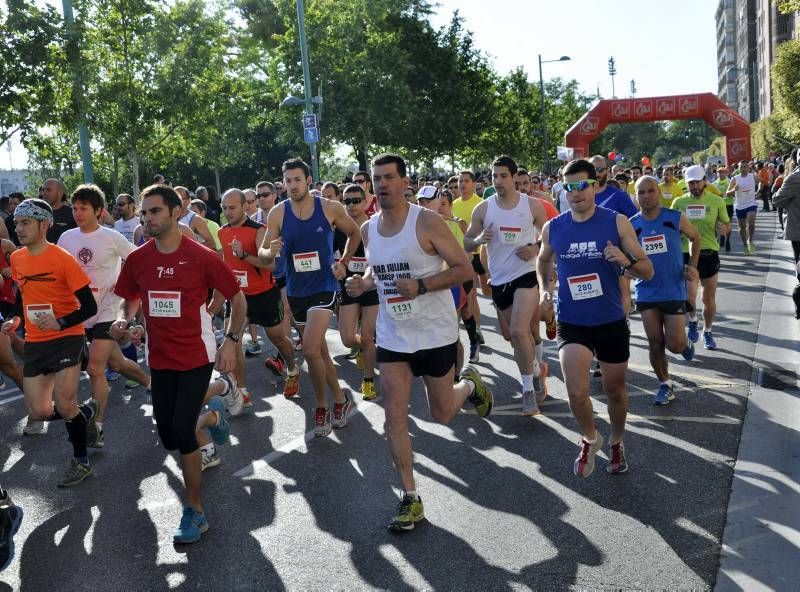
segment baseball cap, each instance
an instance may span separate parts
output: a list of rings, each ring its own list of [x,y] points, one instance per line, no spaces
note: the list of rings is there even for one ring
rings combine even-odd
[[[416,195],[417,199],[433,199],[439,196],[439,190],[435,186],[431,185],[427,185],[420,188]]]
[[[688,167],[684,171],[684,177],[687,182],[694,181],[699,181],[704,179],[706,175],[704,170],[702,166],[698,165],[693,165]]]

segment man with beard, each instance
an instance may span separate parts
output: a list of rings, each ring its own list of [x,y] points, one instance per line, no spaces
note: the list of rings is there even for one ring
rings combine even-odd
[[[608,186],[609,172],[607,160],[603,156],[597,155],[591,158],[590,161],[594,166],[597,174],[597,191],[595,197],[596,205],[612,210],[623,215],[628,218],[636,214],[638,211],[631,198],[627,193],[609,185]]]

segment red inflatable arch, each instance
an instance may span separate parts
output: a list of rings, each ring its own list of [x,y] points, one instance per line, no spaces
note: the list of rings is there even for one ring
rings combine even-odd
[[[628,99],[605,99],[599,101],[565,133],[565,146],[573,148],[575,159],[589,156],[589,145],[609,124],[647,122],[667,120],[702,119],[726,137],[726,158],[728,163],[751,159],[750,124],[734,110],[727,106],[712,93],[700,94]]]

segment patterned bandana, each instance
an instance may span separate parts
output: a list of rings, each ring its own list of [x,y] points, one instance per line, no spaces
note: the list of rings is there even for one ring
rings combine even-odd
[[[14,218],[29,218],[41,221],[46,221],[53,222],[53,216],[52,212],[40,206],[32,200],[23,200],[17,207],[14,212]]]

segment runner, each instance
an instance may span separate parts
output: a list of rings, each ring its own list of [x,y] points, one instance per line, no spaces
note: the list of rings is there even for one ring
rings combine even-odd
[[[643,170],[641,166],[637,164],[633,164],[629,169],[630,173],[630,181],[627,186],[627,192],[634,201],[637,195],[636,183],[643,173]]]
[[[97,314],[97,304],[92,294],[89,278],[69,253],[46,240],[46,235],[53,222],[53,212],[46,200],[30,199],[22,202],[17,208],[14,215],[16,230],[22,247],[11,255],[12,273],[22,295],[14,316],[2,324],[2,331],[9,336],[18,328],[24,310],[26,320],[23,377],[23,391],[29,414],[34,420],[52,421],[63,418],[73,451],[73,458],[57,486],[66,487],[78,484],[93,473],[87,454],[87,429],[94,421],[98,403],[93,400],[79,406],[77,400],[81,367],[85,346],[83,322]]]
[[[539,364],[535,357],[534,340],[531,331],[531,324],[538,307],[539,294],[536,274],[537,238],[546,220],[545,211],[539,199],[515,190],[516,163],[509,156],[500,156],[492,164],[492,178],[496,193],[473,210],[471,221],[464,239],[464,246],[468,251],[486,244],[492,291],[492,299],[504,321],[509,325],[514,356],[521,376],[523,415],[539,415],[538,400],[543,398]]]
[[[294,359],[292,344],[282,328],[284,313],[280,290],[270,272],[275,263],[265,266],[256,255],[266,233],[266,227],[251,220],[245,213],[245,196],[241,190],[234,188],[223,193],[222,207],[228,223],[220,229],[223,259],[234,272],[247,303],[247,323],[240,327],[227,326],[226,330],[237,334],[241,338],[248,324],[263,326],[268,338],[276,348],[281,356],[289,365],[283,394],[287,398],[297,395],[299,390],[299,367]],[[245,358],[240,346],[236,351],[236,368],[234,372],[238,386],[250,398],[246,388]],[[281,361],[278,375],[283,376],[285,366]],[[226,319],[231,310],[226,306]]]
[[[374,374],[376,350],[375,341],[375,329],[378,310],[378,296],[375,290],[366,291],[357,298],[350,297],[345,290],[345,281],[342,280],[338,296],[339,300],[338,316],[341,339],[344,346],[357,349],[357,367],[363,370],[363,377],[360,389],[364,400],[374,400],[377,396],[374,380]],[[347,213],[359,228],[370,219],[366,215],[366,194],[360,185],[351,184],[346,187],[343,193],[342,203],[346,207]],[[360,243],[347,268],[347,277],[357,274],[363,274],[366,269],[366,259],[363,243]],[[346,249],[347,236],[337,229],[334,236],[334,248],[341,253]]]
[[[754,239],[756,219],[758,208],[756,193],[757,180],[755,175],[751,173],[748,161],[740,161],[739,166],[739,173],[733,176],[727,191],[725,195],[734,195],[734,206],[739,228],[739,234],[743,244],[744,255],[752,255],[755,251]]]
[[[359,228],[348,215],[341,203],[313,197],[308,188],[312,182],[309,166],[300,159],[290,159],[283,163],[284,184],[290,199],[277,205],[269,212],[267,232],[258,254],[264,264],[271,265],[278,254],[286,259],[286,287],[292,314],[302,333],[302,347],[315,393],[315,435],[321,437],[330,434],[332,427],[345,427],[352,402],[349,392],[340,387],[337,374],[326,343],[326,332],[334,310],[338,280],[343,278],[360,242]],[[333,261],[333,228],[337,228],[348,237],[339,263]],[[328,407],[325,391],[326,383],[334,397],[333,418]]]
[[[206,245],[213,250],[220,251],[221,249],[221,244],[218,235],[221,226],[213,220],[207,219],[207,205],[203,200],[195,198],[190,202],[190,209],[201,218],[204,220],[208,228],[208,231],[213,240],[213,249],[210,245]]]
[[[674,199],[682,196],[684,192],[680,187],[674,176],[674,167],[670,166],[665,166],[662,173],[662,181],[659,185],[659,189],[661,193],[661,203],[662,207],[670,208]]]
[[[359,171],[353,175],[353,183],[360,186],[364,191],[367,196],[367,203],[366,214],[369,218],[378,211],[380,206],[376,197],[373,192],[374,191],[371,178],[368,172],[364,171]]]
[[[637,196],[641,211],[631,219],[631,223],[654,269],[654,276],[649,280],[638,278],[634,280],[634,291],[637,305],[648,340],[650,361],[660,385],[652,404],[665,405],[674,399],[673,386],[670,381],[665,347],[674,353],[680,353],[686,361],[692,360],[694,355],[694,344],[686,339],[685,320],[687,292],[685,280],[697,281],[697,266],[700,254],[700,234],[683,213],[661,206],[657,179],[645,175],[636,182]],[[682,257],[681,234],[690,242],[690,261],[685,265]]]
[[[718,252],[717,228],[720,227],[723,234],[730,233],[730,222],[725,205],[721,198],[705,192],[705,172],[702,166],[694,165],[686,169],[685,175],[689,189],[689,194],[674,200],[671,208],[681,211],[700,233],[701,238],[700,253],[697,267],[699,282],[703,286],[704,348],[711,350],[717,349],[717,345],[712,333],[712,328],[716,312],[716,304],[715,299],[720,263]],[[689,340],[696,344],[699,337],[696,309],[696,301],[698,286],[698,279],[688,281],[689,322],[688,335]],[[684,236],[683,243],[684,263],[689,263],[688,241]]]
[[[595,199],[598,206],[613,210],[629,218],[637,213],[637,208],[630,196],[625,192],[608,184],[609,175],[608,168],[608,162],[604,156],[596,155],[589,160],[594,165],[597,176],[597,182]]]
[[[411,441],[408,430],[408,412],[414,376],[423,378],[433,420],[447,424],[457,413],[466,399],[472,402],[481,417],[490,414],[493,402],[492,394],[481,380],[477,371],[470,365],[461,370],[458,384],[453,384],[458,326],[455,310],[449,289],[471,279],[470,261],[439,215],[407,202],[404,193],[408,183],[405,161],[397,155],[383,154],[372,160],[372,173],[381,210],[361,227],[369,265],[363,277],[358,274],[347,278],[347,292],[352,297],[359,297],[367,290],[378,288],[379,308],[377,330],[377,357],[386,412],[386,431],[395,466],[404,490],[397,512],[388,525],[391,530],[411,530],[424,516],[423,503],[417,492],[413,473]]]
[[[97,402],[98,408],[94,423],[89,427],[88,446],[100,449],[104,444],[103,419],[108,400],[109,387],[106,375],[106,366],[130,379],[149,388],[150,378],[136,362],[124,357],[117,342],[110,335],[110,325],[116,319],[120,299],[113,292],[123,261],[136,248],[118,232],[100,225],[98,218],[106,197],[99,187],[90,184],[78,186],[71,196],[73,214],[79,228],[69,230],[61,235],[57,245],[72,255],[91,281],[91,289],[97,304],[97,314],[83,323],[89,345],[87,370],[91,383],[93,397]]]
[[[67,202],[66,191],[64,183],[60,180],[51,178],[46,180],[42,185],[41,192],[41,197],[48,202],[52,209],[53,213],[53,222],[47,234],[47,241],[54,244],[57,242],[62,233],[77,226],[72,214],[72,211]]]
[[[596,205],[597,180],[594,166],[587,160],[573,160],[564,167],[565,188],[571,209],[545,224],[542,234],[542,247],[537,263],[540,286],[550,286],[553,263],[556,258],[559,284],[558,299],[558,333],[559,355],[571,409],[583,435],[573,469],[576,476],[588,477],[595,468],[595,456],[602,448],[604,439],[596,429],[589,392],[589,371],[594,354],[602,367],[603,390],[608,395],[608,409],[611,421],[611,447],[607,471],[612,474],[625,473],[628,469],[623,440],[628,404],[626,378],[630,334],[621,299],[619,277],[621,267],[632,277],[650,279],[653,275],[653,265],[647,258],[628,219],[612,211]],[[541,299],[544,314],[549,314],[553,307],[553,293],[543,289]]]
[[[213,252],[182,236],[177,225],[181,211],[181,198],[175,190],[163,185],[153,185],[143,190],[141,206],[147,233],[155,238],[135,251],[126,259],[115,288],[116,294],[122,298],[118,320],[112,324],[112,337],[121,338],[138,309],[142,308],[148,331],[147,348],[152,377],[153,415],[162,444],[166,450],[179,450],[187,501],[180,524],[173,537],[176,544],[196,542],[209,527],[200,497],[202,461],[195,433],[197,422],[214,363],[220,372],[231,372],[235,366],[235,351],[238,347],[238,334],[228,333],[220,349],[216,350],[210,315],[205,308],[209,289],[216,289],[231,302],[231,326],[243,326],[246,312],[246,301],[231,270]]]
[[[258,211],[252,219],[259,224],[266,225],[268,213],[275,204],[276,199],[276,195],[273,183],[265,181],[257,182],[256,189],[256,195],[258,202]]]
[[[195,212],[190,209],[192,199],[189,190],[185,187],[177,185],[174,189],[181,199],[181,206],[179,222],[189,227],[195,235],[198,242],[212,249],[214,245],[213,238],[210,233],[206,222]]]
[[[114,210],[118,217],[114,224],[114,229],[124,236],[129,242],[133,243],[136,228],[140,226],[140,222],[136,210],[136,203],[133,197],[125,193],[117,195]]]
[[[734,201],[732,196],[727,193],[731,181],[728,177],[728,167],[720,166],[717,170],[718,177],[713,184],[720,192],[724,202],[729,219],[733,220],[734,210]],[[731,252],[730,239],[730,233],[726,234],[720,232],[718,240],[721,247],[724,247],[726,252]]]

